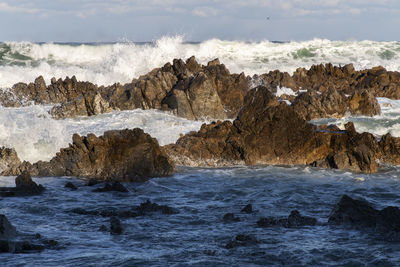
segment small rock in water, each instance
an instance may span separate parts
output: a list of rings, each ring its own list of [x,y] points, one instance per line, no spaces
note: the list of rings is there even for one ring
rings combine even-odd
[[[288,217],[289,218],[284,218],[280,219],[268,217],[266,218],[261,218],[258,222],[257,220],[257,225],[260,227],[281,226],[287,228],[297,227],[308,226],[315,226],[317,222],[318,221],[314,218],[306,216],[302,216],[297,210],[293,210]]]
[[[109,192],[113,191],[120,192],[130,192],[119,182],[116,181],[111,184],[106,182],[103,188],[98,188],[93,190],[93,192]]]
[[[96,179],[89,179],[86,185],[89,186],[93,186],[98,184],[102,182]]]
[[[236,216],[232,213],[226,213],[223,217],[223,221],[228,222],[239,222],[240,220],[240,218],[238,217],[234,217]]]
[[[253,212],[253,209],[251,204],[247,204],[241,211],[241,212],[250,214],[251,213]]]
[[[64,187],[66,188],[70,188],[72,190],[77,190],[77,188],[73,183],[69,182],[67,183],[66,183]]]
[[[44,191],[44,187],[42,185],[38,185],[33,181],[29,172],[23,172],[22,174],[16,177],[15,181],[16,185],[15,189],[16,195],[35,195],[40,194]]]
[[[243,234],[239,234],[234,238],[236,239],[228,241],[225,247],[228,249],[230,249],[241,246],[245,246],[253,244],[255,244],[258,242],[256,238],[252,236]]]
[[[108,230],[107,226],[103,225],[101,225],[99,229],[99,231],[105,232],[109,231]]]
[[[113,216],[114,217],[110,217],[110,233],[116,235],[122,234],[123,230],[123,228],[119,219],[118,218]]]
[[[16,230],[14,226],[10,223],[5,215],[1,214],[0,215],[0,240],[3,240],[13,238],[16,236]]]

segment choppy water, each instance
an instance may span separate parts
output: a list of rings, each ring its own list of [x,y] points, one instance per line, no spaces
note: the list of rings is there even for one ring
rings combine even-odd
[[[83,181],[65,178],[40,178],[35,180],[48,188],[43,196],[1,199],[0,213],[4,213],[20,232],[32,234],[39,233],[44,237],[57,240],[61,248],[32,254],[3,254],[0,257],[4,266],[155,266],[269,266],[273,265],[308,266],[398,266],[400,262],[400,244],[388,242],[371,230],[358,230],[346,227],[326,225],[329,213],[333,206],[343,194],[365,198],[378,208],[390,205],[400,206],[400,187],[398,170],[394,169],[371,175],[357,175],[329,170],[312,169],[307,167],[238,167],[225,169],[202,169],[185,168],[171,178],[159,178],[140,184],[125,184],[130,193],[92,193],[92,187],[85,186]],[[98,216],[73,214],[69,211],[74,208],[99,209],[126,209],[149,199],[154,202],[171,206],[179,210],[179,214],[169,215],[158,214],[121,220],[126,232],[118,237],[98,230],[102,224],[109,225],[109,219]],[[318,218],[318,226],[287,229],[279,227],[257,228],[256,221],[265,216],[286,216],[294,209],[298,209],[302,214]],[[253,235],[259,242],[247,246],[228,249],[224,246],[238,234]],[[227,223],[222,220],[223,214],[233,212],[242,221]],[[72,181],[80,187],[76,192],[62,187],[68,181]],[[252,204],[255,211],[252,215],[239,212],[247,204]],[[12,178],[2,178],[2,184],[12,184]]]
[[[180,168],[173,177],[154,179],[141,184],[126,184],[130,193],[92,193],[92,188],[84,186],[84,182],[73,178],[37,178],[47,189],[43,195],[25,198],[0,198],[0,214],[4,213],[21,233],[30,234],[40,233],[44,238],[57,240],[61,248],[30,254],[0,254],[0,266],[186,266],[256,266],[283,265],[306,266],[357,266],[361,265],[382,266],[400,266],[400,243],[388,242],[371,230],[361,231],[351,228],[326,226],[327,218],[333,206],[343,194],[365,198],[378,208],[389,205],[400,206],[399,169],[394,167],[369,175],[297,166],[293,167],[242,167],[219,169]],[[100,44],[60,44],[6,43],[0,44],[0,88],[10,87],[17,82],[30,82],[42,74],[48,82],[51,77],[62,77],[76,75],[79,79],[106,85],[116,82],[127,82],[175,58],[186,58],[195,55],[202,64],[217,57],[233,72],[264,73],[274,69],[292,72],[298,67],[308,67],[314,64],[331,62],[338,65],[352,63],[359,69],[382,65],[389,70],[400,70],[400,44],[396,42],[342,42],[317,39],[303,42],[273,43],[269,41],[254,43],[224,41],[215,39],[199,43],[189,43],[178,37],[165,37],[153,43],[140,44],[130,43]],[[73,133],[101,135],[106,130],[140,127],[157,139],[161,145],[175,142],[180,134],[199,129],[202,123],[178,118],[168,113],[151,110],[138,110],[118,112],[85,118],[54,120],[47,113],[49,106],[32,106],[20,108],[0,108],[0,146],[15,147],[20,159],[32,161],[51,159],[59,149],[69,144]],[[120,237],[99,231],[100,226],[108,223],[108,218],[74,214],[69,210],[79,207],[87,209],[125,209],[147,200],[177,208],[180,214],[170,215],[157,214],[121,220],[126,230]],[[400,102],[379,97],[383,115],[373,117],[347,116],[341,119],[319,119],[312,123],[334,123],[341,127],[348,121],[353,121],[358,132],[368,131],[378,136],[388,133],[400,137]],[[298,209],[301,213],[318,219],[318,226],[293,229],[274,227],[265,229],[256,227],[256,221],[265,216],[286,216],[294,209]],[[259,242],[248,246],[228,249],[224,246],[238,234],[253,235]],[[221,217],[231,211],[241,218],[240,222],[224,223]],[[241,214],[239,210],[250,202],[257,211],[253,214]],[[0,186],[14,185],[14,177],[0,177]],[[80,186],[79,191],[69,191],[63,187],[68,180]],[[284,87],[278,92],[293,93]]]

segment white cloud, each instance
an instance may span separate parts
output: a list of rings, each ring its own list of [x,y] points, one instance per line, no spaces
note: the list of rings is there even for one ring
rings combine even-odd
[[[201,17],[206,17],[215,16],[219,14],[218,10],[211,7],[196,7],[198,8],[194,8],[192,12],[193,15]]]
[[[14,6],[9,4],[5,2],[0,2],[0,12],[13,13],[25,13],[32,14],[39,13],[40,11],[40,9],[24,7],[20,6]]]

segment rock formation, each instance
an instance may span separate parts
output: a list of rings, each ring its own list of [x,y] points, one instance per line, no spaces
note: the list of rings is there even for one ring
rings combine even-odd
[[[235,121],[215,122],[207,125],[203,124],[199,132],[192,132],[182,137],[174,145],[170,145],[165,148],[178,165],[204,166],[215,166],[245,164],[249,165],[260,164],[295,164],[344,169],[356,172],[363,172],[372,173],[378,170],[377,161],[399,164],[399,157],[396,153],[400,150],[400,141],[388,135],[379,142],[372,134],[366,133],[360,134],[356,132],[352,123],[347,123],[345,131],[339,131],[321,130],[317,127],[308,123],[296,113],[292,107],[278,101],[268,88],[262,86],[251,90],[246,96],[244,106]]]
[[[374,208],[366,201],[362,199],[358,200],[353,199],[346,195],[343,195],[338,203],[333,208],[329,216],[328,223],[332,225],[351,225],[357,227],[371,227],[381,233],[387,234],[391,238],[398,238],[398,234],[400,233],[400,209],[397,207],[390,206],[380,210]]]
[[[174,166],[171,162],[168,157],[160,148],[156,139],[145,133],[140,129],[137,128],[132,130],[118,130],[105,132],[103,136],[97,137],[92,134],[82,137],[76,134],[73,137],[73,143],[67,148],[61,149],[57,155],[48,162],[44,162],[40,161],[26,168],[34,175],[41,176],[72,176],[88,178],[95,178],[99,180],[127,181],[131,182],[136,181],[143,181],[150,178],[160,176],[169,176],[173,174],[174,170]]]
[[[250,78],[242,74],[230,74],[227,68],[216,59],[205,66],[198,64],[195,58],[191,57],[186,61],[175,59],[172,64],[168,63],[161,68],[157,68],[125,85],[117,84],[105,87],[86,82],[77,81],[75,76],[61,80],[52,79],[51,84],[47,87],[42,76],[38,77],[34,83],[27,84],[21,83],[15,84],[11,90],[0,92],[0,101],[2,105],[17,107],[32,102],[36,104],[57,104],[51,109],[50,114],[57,119],[80,116],[90,116],[110,112],[114,110],[155,109],[170,110],[179,116],[191,119],[213,118],[217,119],[234,118],[243,104],[244,97],[249,87]]]
[[[39,185],[34,182],[31,177],[29,173],[25,171],[21,174],[15,178],[15,182],[16,186],[14,187],[0,187],[0,196],[5,197],[10,197],[27,196],[38,195],[42,193],[45,189],[42,185]]]

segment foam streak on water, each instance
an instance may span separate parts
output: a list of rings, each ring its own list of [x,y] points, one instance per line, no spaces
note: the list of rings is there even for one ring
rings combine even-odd
[[[312,64],[331,63],[338,65],[353,63],[357,69],[363,69],[381,65],[390,70],[400,70],[400,42],[356,41],[333,41],[317,39],[308,41],[279,43],[267,41],[253,43],[236,41],[225,41],[217,39],[213,39],[198,43],[189,43],[179,36],[174,37],[164,37],[152,43],[143,44],[133,43],[93,44],[58,44],[50,43],[38,44],[26,42],[11,42],[0,44],[0,88],[9,87],[18,82],[32,82],[38,75],[43,75],[48,83],[52,77],[62,78],[69,76],[76,75],[79,80],[89,81],[102,85],[109,85],[115,82],[126,83],[139,76],[176,58],[185,59],[194,55],[203,64],[217,57],[233,72],[239,73],[243,71],[248,75],[260,74],[277,69],[291,73],[298,67],[304,67],[309,68]]]

